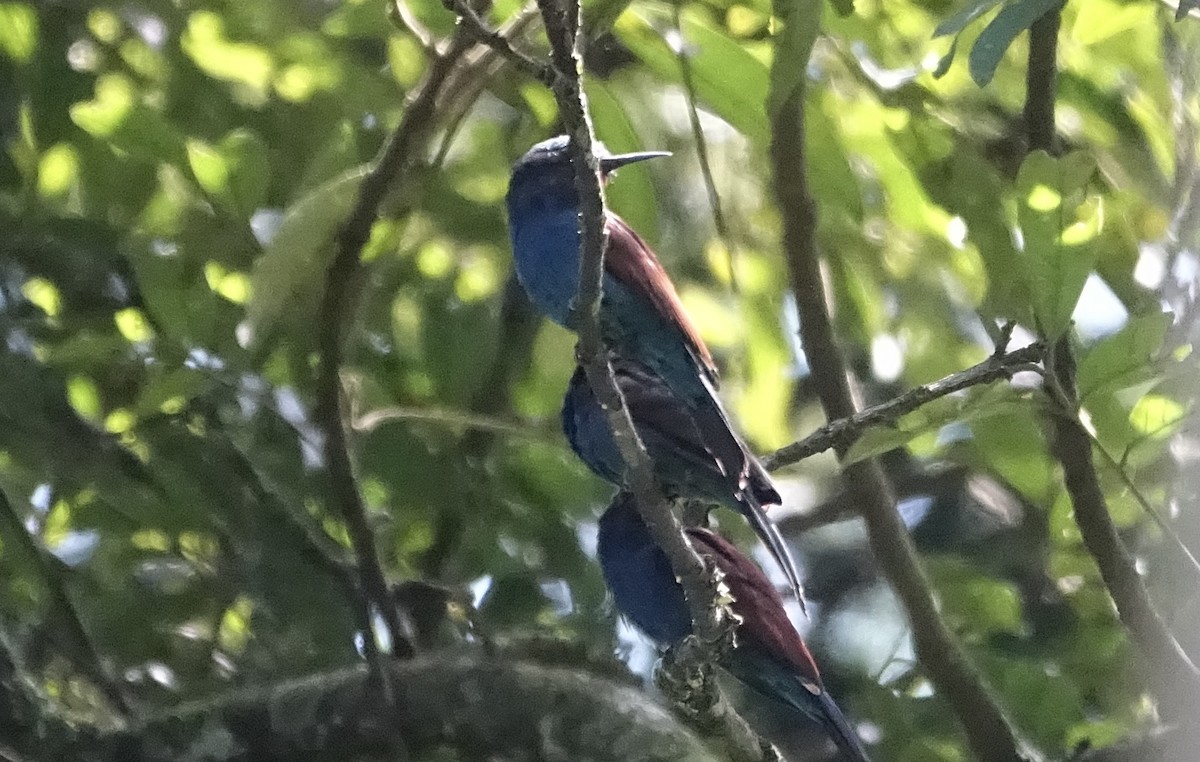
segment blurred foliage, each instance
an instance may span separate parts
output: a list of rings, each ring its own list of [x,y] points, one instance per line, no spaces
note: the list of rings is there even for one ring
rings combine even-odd
[[[0,0],[0,484],[14,515],[0,524],[0,645],[43,711],[101,727],[114,722],[105,680],[139,711],[358,661],[345,531],[329,501],[312,414],[316,303],[334,232],[353,202],[358,183],[427,65],[421,42],[371,0],[192,1]],[[691,0],[677,18],[663,1],[588,2],[588,94],[599,135],[611,149],[667,148],[675,157],[621,170],[609,202],[656,246],[723,367],[725,396],[754,445],[766,451],[802,436],[821,421],[795,335],[767,170],[769,65],[774,54],[795,56],[792,87],[807,79],[808,154],[837,325],[871,400],[984,360],[1003,320],[1017,321],[1016,338],[1070,331],[1081,347],[1080,391],[1112,511],[1185,648],[1200,654],[1197,572],[1142,508],[1152,505],[1188,545],[1200,545],[1196,458],[1194,322],[1200,236],[1199,29],[1151,0],[1092,0],[1067,4],[1061,32],[1058,125],[1065,156],[1025,155],[1022,118],[1027,27],[1053,0],[863,0],[826,7],[816,43],[801,29],[814,6],[794,0]],[[541,86],[505,70],[439,113],[429,165],[373,228],[346,370],[360,479],[388,574],[462,588],[452,608],[490,638],[558,638],[600,658],[618,647],[645,673],[647,648],[616,625],[590,554],[608,490],[569,457],[557,428],[557,407],[571,369],[573,338],[532,321],[509,279],[510,257],[502,203],[511,161],[555,129],[554,101]],[[1057,757],[1084,741],[1103,746],[1153,723],[1154,711],[1094,565],[1083,550],[1045,433],[1046,402],[1034,378],[973,390],[917,412],[859,449],[908,448],[888,464],[949,620],[1026,736]],[[881,760],[966,759],[955,721],[915,665],[902,614],[871,568],[858,522],[844,521],[794,537],[821,594],[808,633],[839,702],[864,724]],[[778,475],[789,512],[812,512],[840,495],[833,460],[819,457]],[[686,56],[731,241],[715,236],[689,121],[680,56]],[[436,36],[450,32],[454,18],[433,0],[412,0],[409,14]],[[67,612],[81,623],[86,648],[61,625]],[[498,24],[519,10],[508,0],[490,11]]]

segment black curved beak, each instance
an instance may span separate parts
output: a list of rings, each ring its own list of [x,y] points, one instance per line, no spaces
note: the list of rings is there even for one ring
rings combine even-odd
[[[654,158],[671,156],[671,152],[659,151],[646,151],[600,157],[599,160],[600,169],[604,174],[608,174],[626,165]]]

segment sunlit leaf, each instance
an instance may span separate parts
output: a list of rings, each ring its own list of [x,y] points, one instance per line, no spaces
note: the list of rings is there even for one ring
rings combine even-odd
[[[650,180],[651,168],[644,164],[635,164],[621,170],[614,181],[608,186],[607,197],[611,207],[618,212],[645,238],[653,244],[658,240],[658,210]],[[597,135],[611,152],[618,153],[652,149],[655,147],[641,145],[628,115],[613,90],[600,80],[586,80],[586,90]],[[669,157],[655,161],[680,161],[680,157]]]
[[[768,134],[767,116],[764,107],[768,92],[768,71],[766,65],[720,31],[705,22],[699,14],[684,12],[683,17],[683,33],[688,44],[695,87],[698,99],[707,107],[761,145],[766,145]],[[682,78],[678,57],[659,30],[668,28],[668,15],[639,7],[628,9],[618,20],[614,30],[618,36],[653,72],[679,83]]]
[[[1172,314],[1163,312],[1133,317],[1116,333],[1103,339],[1086,351],[1079,362],[1078,383],[1080,399],[1085,401],[1094,393],[1101,390],[1115,391],[1145,379],[1145,374],[1156,372],[1150,366],[1152,359],[1160,353],[1165,335],[1172,322]]]
[[[26,3],[8,2],[0,4],[0,51],[16,62],[23,63],[28,62],[36,48],[38,39],[38,19],[33,7]]]
[[[344,222],[354,203],[360,185],[367,171],[364,167],[349,171],[319,187],[290,206],[272,241],[256,262],[251,279],[252,298],[248,304],[246,314],[252,345],[261,349],[271,339],[288,304],[298,298],[311,297],[320,284],[333,252],[333,237],[339,225]]]
[[[1085,282],[1098,257],[1097,247],[1089,245],[1102,226],[1102,210],[1098,197],[1084,199],[1085,188],[1095,170],[1094,162],[1086,153],[1078,152],[1056,159],[1041,151],[1030,154],[1022,164],[1017,180],[1018,212],[1024,243],[1023,261],[1035,314],[1045,335],[1055,339],[1066,330]]]
[[[234,210],[247,219],[264,201],[268,187],[270,170],[267,157],[267,148],[263,140],[255,133],[246,129],[237,129],[229,133],[218,146],[228,169],[228,193]]]

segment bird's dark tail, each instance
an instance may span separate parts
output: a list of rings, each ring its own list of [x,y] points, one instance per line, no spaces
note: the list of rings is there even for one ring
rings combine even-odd
[[[840,759],[855,762],[871,762],[859,738],[837,705],[827,691],[823,690],[815,697],[820,706],[822,715],[820,719],[835,744],[842,753]]]
[[[743,491],[740,501],[741,511],[746,517],[755,533],[766,546],[771,555],[785,575],[803,612],[807,615],[802,584],[787,544],[776,526],[767,516],[761,504],[748,491]]]

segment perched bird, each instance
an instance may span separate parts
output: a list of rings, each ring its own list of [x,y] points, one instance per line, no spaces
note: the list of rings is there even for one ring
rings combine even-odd
[[[681,402],[663,380],[642,363],[614,356],[609,360],[636,429],[654,465],[659,484],[671,498],[693,498],[729,507],[742,513],[787,576],[800,604],[804,605],[799,579],[784,541],[775,525],[766,517],[763,505],[779,504],[780,497],[760,463],[750,455],[739,438],[731,432],[726,423],[711,407],[691,408]],[[590,386],[585,372],[580,366],[569,383],[562,410],[562,425],[567,439],[575,453],[594,473],[619,486],[625,486],[626,465],[615,442],[606,414]]]
[[[730,608],[740,617],[735,645],[724,657],[721,666],[747,688],[786,712],[797,712],[816,722],[838,748],[843,759],[865,762],[869,759],[858,737],[824,687],[816,665],[806,645],[787,618],[782,599],[761,570],[723,537],[707,529],[693,528],[686,530],[696,550],[721,570],[733,601]],[[655,543],[629,492],[619,492],[600,520],[597,552],[602,571],[618,610],[661,647],[677,643],[692,632],[692,623],[683,591],[670,566],[668,558]]]
[[[781,502],[764,469],[736,434],[716,394],[718,376],[713,359],[661,264],[646,242],[615,214],[606,213],[605,224],[608,235],[600,319],[601,334],[607,347],[619,357],[630,358],[645,367],[649,396],[669,399],[678,419],[690,419],[697,433],[686,427],[671,435],[687,437],[695,450],[710,450],[711,456],[700,455],[703,489],[698,493],[686,488],[692,480],[687,467],[673,480],[669,469],[659,468],[664,482],[679,481],[679,495],[703,497],[725,504],[736,503],[769,547],[799,597],[801,593],[798,574],[777,531],[763,513],[763,506]],[[579,206],[566,136],[559,136],[535,145],[515,164],[507,196],[510,230],[518,278],[536,307],[554,321],[569,328],[570,307],[578,287],[580,259]],[[600,157],[600,170],[605,178],[624,165],[668,154],[660,152],[644,152]],[[593,469],[619,485],[625,469],[618,458],[608,471]],[[642,404],[634,418],[658,416]],[[656,455],[669,455],[663,447]],[[718,469],[722,478],[711,478]]]
[[[650,247],[620,218],[608,211],[604,222],[608,235],[601,312],[601,330],[608,346],[624,355],[643,360],[689,398],[707,396],[709,386],[717,384],[717,375],[712,356],[685,310],[667,274]],[[580,258],[579,204],[566,136],[559,136],[535,145],[517,162],[512,173],[507,198],[510,232],[518,278],[537,308],[555,322],[569,328],[570,305],[578,289]],[[599,166],[605,180],[621,166],[669,154],[662,152],[645,152],[601,157]]]

